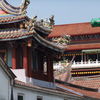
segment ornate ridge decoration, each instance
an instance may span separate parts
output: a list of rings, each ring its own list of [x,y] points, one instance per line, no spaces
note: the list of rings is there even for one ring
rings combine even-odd
[[[52,41],[56,43],[58,45],[64,45],[65,46],[69,44],[71,40],[70,37],[70,35],[66,35],[62,37],[60,37],[52,38]]]
[[[63,53],[64,51],[65,46],[64,49],[62,46],[56,45],[56,44],[52,42],[47,40],[48,39],[45,39],[41,36],[38,34],[34,33],[33,36],[38,42],[47,47],[56,51]]]
[[[11,14],[18,15],[26,14],[26,10],[29,4],[30,4],[30,0],[24,0],[21,5],[22,6],[16,7],[15,7],[11,5],[5,0],[0,0],[0,7],[5,11]]]
[[[33,30],[34,29],[38,31],[40,31],[46,34],[47,35],[51,32],[54,24],[54,16],[51,16],[49,19],[48,21],[48,19],[44,20],[43,19],[39,20],[37,20],[37,16],[33,17],[32,19],[30,19],[26,22],[25,23],[25,27],[29,30]]]
[[[49,17],[51,18],[45,20],[41,19],[41,20],[35,22],[34,25],[35,30],[40,31],[41,29],[42,33],[46,34],[44,35],[49,35],[51,33],[54,23],[54,16]]]

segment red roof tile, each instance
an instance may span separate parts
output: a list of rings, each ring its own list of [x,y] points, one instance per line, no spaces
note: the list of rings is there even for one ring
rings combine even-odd
[[[72,35],[70,36],[75,35],[80,35],[91,34],[95,34],[100,33],[100,27],[92,27],[90,23],[88,22],[84,23],[80,23],[70,24],[59,25],[55,25],[52,32],[49,36],[50,37],[57,37],[65,35]]]
[[[61,86],[65,88],[70,89],[83,94],[84,96],[93,97],[91,98],[96,98],[100,99],[100,93],[98,92],[89,91],[80,89],[73,87],[62,84],[59,84],[59,86]]]
[[[77,85],[81,86],[95,89],[99,89],[100,87],[100,76],[96,76],[98,77],[89,77],[85,78],[87,77],[80,78],[82,77],[78,78],[80,79],[76,78],[78,80],[74,80],[76,79],[70,81],[71,84]]]

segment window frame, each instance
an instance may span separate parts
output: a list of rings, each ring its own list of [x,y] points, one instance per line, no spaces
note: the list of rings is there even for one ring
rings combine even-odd
[[[17,96],[17,100],[18,100],[18,96],[22,96],[23,98],[23,100],[24,100],[25,97],[23,93],[18,93]]]
[[[43,96],[37,96],[37,100],[43,100]]]

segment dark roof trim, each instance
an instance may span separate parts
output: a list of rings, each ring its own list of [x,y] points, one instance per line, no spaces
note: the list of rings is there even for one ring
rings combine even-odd
[[[15,79],[16,76],[15,75],[10,69],[7,64],[3,61],[1,57],[0,58],[0,67],[2,67],[2,68],[11,79]]]
[[[95,89],[86,87],[73,84],[69,83],[59,80],[55,79],[55,82],[58,83],[62,84],[76,88],[89,91],[98,92],[98,89]]]

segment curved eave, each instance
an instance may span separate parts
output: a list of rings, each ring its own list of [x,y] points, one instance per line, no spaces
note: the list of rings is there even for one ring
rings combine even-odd
[[[64,52],[64,48],[60,46],[58,46],[55,44],[41,37],[39,34],[35,33],[34,35],[33,33],[33,36],[38,42],[46,47],[58,52],[63,53]]]
[[[7,13],[9,13],[9,14],[14,14],[14,15],[22,15],[22,13],[24,12],[25,9],[26,9],[27,7],[26,7],[27,5],[25,6],[25,4],[28,2],[25,0],[23,2],[19,7],[15,7],[9,4],[6,0],[0,0],[0,6],[3,10],[6,11]],[[24,6],[25,6],[25,7]]]
[[[8,13],[17,15],[20,14],[20,10],[21,12],[20,7],[14,7],[11,5],[5,0],[1,0],[0,3],[0,7],[5,11]]]
[[[48,35],[52,32],[52,29],[48,28],[49,27],[44,27],[36,25],[33,26],[35,26],[34,29],[38,32],[40,32],[47,36]]]

